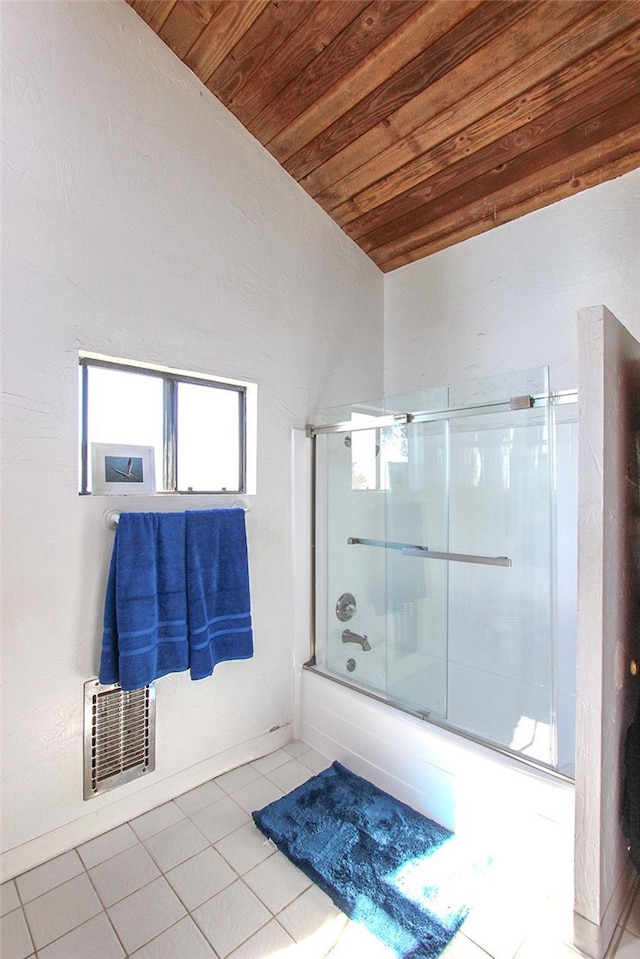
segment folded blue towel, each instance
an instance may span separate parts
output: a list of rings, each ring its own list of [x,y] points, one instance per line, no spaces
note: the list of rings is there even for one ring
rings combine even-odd
[[[116,533],[106,592],[102,649],[99,680],[103,684],[119,683],[124,690],[137,689],[170,672],[186,670],[189,666],[185,561],[185,513],[122,513]]]
[[[186,567],[190,660],[190,674],[192,679],[200,679],[211,675],[217,663],[229,660],[252,658],[253,648],[247,542],[244,510],[235,508],[204,511],[189,511],[186,515]]]

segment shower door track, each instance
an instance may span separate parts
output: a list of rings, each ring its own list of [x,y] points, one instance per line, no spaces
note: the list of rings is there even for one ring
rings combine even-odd
[[[489,402],[482,404],[429,411],[406,412],[374,416],[360,423],[345,421],[324,425],[306,425],[306,437],[313,438],[318,435],[330,433],[353,432],[402,425],[427,422],[483,414],[491,412],[511,412],[519,410],[562,405],[575,403],[577,399],[577,390],[566,390],[542,394],[516,396],[504,401]]]

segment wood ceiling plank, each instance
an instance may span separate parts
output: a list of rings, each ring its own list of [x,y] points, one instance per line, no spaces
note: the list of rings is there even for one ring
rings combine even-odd
[[[272,57],[285,40],[300,26],[317,5],[317,0],[305,0],[301,2],[286,0],[286,2],[271,2],[236,46],[209,78],[206,85],[224,104],[231,103],[245,85],[251,81],[254,73]]]
[[[219,4],[219,0],[182,0],[176,3],[161,27],[157,31],[159,36],[174,52],[181,60],[196,41],[211,18]]]
[[[295,142],[305,142],[304,128],[317,127],[317,115],[338,117],[424,49],[425,30],[444,32],[470,12],[481,0],[460,0],[445,7],[413,0],[379,0],[367,7],[305,70],[298,74],[277,99],[271,102],[252,123],[252,132],[265,145],[304,112],[306,123],[289,128]],[[438,14],[444,22],[438,31]]]
[[[160,29],[176,4],[177,0],[127,0],[128,3],[137,14],[156,32]]]
[[[379,227],[363,234],[353,235],[351,223],[345,230],[364,250],[372,250],[393,241],[397,237],[410,234],[414,230],[456,208],[467,204],[480,194],[492,190],[494,182],[506,187],[537,172],[540,185],[544,188],[546,167],[581,150],[586,145],[593,145],[596,149],[599,141],[640,124],[640,97],[623,100],[613,95],[596,115],[590,110],[580,111],[578,100],[573,101],[576,122],[569,130],[565,119],[554,126],[550,115],[550,125],[538,136],[538,142],[525,152],[515,150],[513,156],[509,157],[506,143],[501,143],[473,158],[474,162],[458,164],[423,185],[419,204],[410,206],[408,202],[403,205],[401,214],[392,219],[390,213]],[[635,64],[636,76],[640,73],[640,65]],[[633,83],[627,88],[627,93],[635,88]],[[559,131],[549,138],[546,134],[553,133],[559,127]]]
[[[504,84],[500,82],[487,84],[462,101],[457,109],[445,111],[404,138],[316,198],[341,226],[432,174],[442,162],[455,162],[463,156],[484,146],[491,135],[490,125],[495,123],[494,138],[541,115],[566,98],[581,86],[590,84],[600,73],[604,74],[622,61],[640,55],[640,23],[612,39],[606,46],[593,49],[583,58],[555,71],[538,84],[529,86],[528,82],[537,71],[521,70],[522,81],[528,85],[520,91],[510,84],[508,88],[516,95],[506,102],[501,103]],[[553,3],[551,13],[563,11],[565,5]],[[332,200],[339,195],[349,197],[336,205]],[[497,109],[491,110],[488,105],[501,102]],[[368,187],[357,189],[368,181],[372,184]]]
[[[416,129],[419,137],[428,138],[431,125],[436,143],[495,109],[496,103],[511,100],[514,91],[541,81],[634,23],[640,11],[640,5],[634,2],[614,4],[575,3],[546,3],[542,0],[526,19],[519,22],[518,31],[503,34],[500,42],[489,45],[464,61],[449,75],[440,79],[415,98],[300,180],[301,185],[327,209],[332,209],[355,192],[397,168],[393,151],[404,157],[404,142],[411,151]],[[361,172],[363,156],[367,158],[365,169]],[[384,150],[390,150],[389,160],[385,158]]]
[[[194,44],[184,57],[184,61],[202,82],[205,83],[263,11],[269,0],[223,0]]]
[[[548,170],[548,186],[542,192],[536,175],[509,188],[480,199],[460,210],[431,224],[429,228],[415,234],[402,252],[376,250],[369,254],[383,272],[388,272],[449,247],[494,228],[636,169],[640,168],[640,129],[626,131],[599,144],[597,154],[590,148],[573,157],[565,158]]]
[[[625,100],[630,84],[640,85],[640,25],[613,42],[612,48],[601,48],[583,61],[579,61],[532,90],[520,95],[462,132],[458,133],[380,182],[330,215],[355,238],[374,229],[388,220],[397,198],[419,195],[423,186],[439,193],[437,175],[450,171],[465,179],[479,175],[494,165],[498,156],[503,155],[505,161],[551,137],[554,128],[559,132],[579,121],[602,112],[607,106]],[[480,170],[472,175],[474,155],[479,158]]]
[[[331,123],[331,116],[326,116],[316,126],[316,136],[301,149],[293,152],[300,143],[302,138],[293,139],[305,115],[267,145],[270,151],[296,180],[300,179],[335,153],[417,96],[431,84],[448,73],[499,32],[513,26],[530,9],[530,0],[514,0],[509,3],[483,3],[449,31],[431,44],[426,36],[428,45],[422,53],[375,90],[357,103],[346,113]]]
[[[311,62],[321,53],[323,49],[365,9],[370,0],[332,0],[329,4],[325,1],[310,6],[310,13],[299,30],[293,32],[270,59],[265,62],[253,76],[250,84],[246,84],[226,105],[242,123],[250,130],[252,120]]]
[[[552,172],[555,165],[568,160],[570,168],[573,160],[582,157],[584,163],[590,155],[596,164],[602,142],[618,135],[635,134],[640,127],[640,98],[633,97],[605,112],[578,125],[539,147],[491,170],[480,181],[463,183],[458,189],[435,195],[433,199],[412,211],[407,218],[400,217],[395,223],[358,239],[358,245],[368,253],[381,249],[397,253],[414,244],[414,236],[428,235],[434,223],[470,205],[488,195],[511,190],[517,192],[519,182],[537,181],[538,192],[544,192],[552,186]]]
[[[126,0],[250,130],[250,116],[261,139],[288,170],[385,272],[640,166],[640,0],[504,0],[499,4],[480,0],[254,0]],[[434,15],[453,22],[426,51],[422,29],[416,27],[420,15],[434,27]]]

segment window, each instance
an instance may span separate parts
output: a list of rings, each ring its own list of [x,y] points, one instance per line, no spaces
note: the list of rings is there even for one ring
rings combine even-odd
[[[139,365],[83,352],[80,356],[81,411],[80,424],[80,493],[88,493],[92,491],[91,460],[92,444],[132,445],[154,447],[156,488],[165,492],[247,492],[247,410],[255,401],[255,386],[234,381],[216,379],[166,368]]]

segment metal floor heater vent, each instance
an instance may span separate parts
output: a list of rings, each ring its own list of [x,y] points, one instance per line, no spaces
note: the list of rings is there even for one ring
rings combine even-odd
[[[102,686],[96,679],[84,683],[84,799],[87,800],[155,770],[155,687],[151,685],[132,691],[123,691],[119,685]]]

